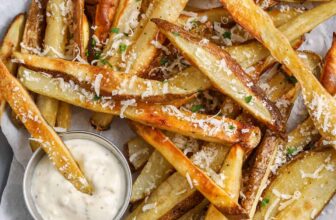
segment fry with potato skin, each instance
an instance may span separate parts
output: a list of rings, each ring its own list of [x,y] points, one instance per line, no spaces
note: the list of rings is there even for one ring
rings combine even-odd
[[[166,158],[168,162],[172,164],[175,168],[181,175],[191,179],[191,184],[209,200],[213,204],[222,212],[231,215],[238,215],[242,217],[244,216],[244,210],[240,206],[237,201],[234,201],[226,191],[221,188],[202,171],[198,168],[171,142],[168,137],[158,130],[138,124],[133,124],[135,131],[149,143],[154,147]]]
[[[151,19],[157,25],[160,30],[175,46],[181,50],[182,54],[198,67],[200,71],[204,73],[210,80],[213,86],[223,93],[229,96],[240,104],[246,110],[262,122],[267,125],[270,129],[282,132],[284,131],[284,121],[276,106],[266,98],[262,90],[247,76],[242,68],[230,56],[230,55],[214,44],[210,43],[205,45],[201,43],[202,39],[192,35],[175,25],[166,21],[159,19]]]
[[[187,91],[186,89],[177,87],[171,84],[169,80],[162,82],[154,80],[148,80],[135,76],[128,75],[123,73],[115,72],[104,68],[92,66],[85,64],[77,63],[60,59],[35,56],[33,55],[28,55],[16,52],[13,56],[22,62],[25,66],[38,71],[43,71],[54,75],[61,74],[66,78],[69,78],[89,90],[94,90],[97,96],[103,95],[112,96],[117,99],[129,99],[134,98],[154,102],[160,102],[174,99],[189,95],[195,94],[197,92],[203,88],[198,86],[190,87]]]
[[[148,105],[147,103],[135,102],[135,100],[124,100],[124,104],[119,102],[114,102],[107,98],[102,97],[100,100],[94,100],[95,94],[76,86],[72,87],[68,82],[63,87],[63,79],[60,81],[49,76],[29,70],[25,70],[18,73],[21,81],[28,89],[37,93],[51,97],[68,103],[77,106],[94,111],[115,115],[119,115],[146,125],[154,126],[158,128],[170,131],[184,135],[207,141],[221,143],[237,143],[241,142],[244,146],[252,148],[256,146],[260,140],[260,129],[228,118],[216,116],[209,116],[197,113],[193,113],[185,110],[179,110],[175,105],[179,106],[179,100],[175,101],[174,105]],[[185,104],[188,98],[181,101]]]
[[[0,51],[0,56],[8,70],[14,75],[16,75],[17,68],[16,64],[11,62],[11,56],[12,52],[18,49],[20,44],[20,43],[23,33],[25,22],[25,15],[23,14],[18,14],[14,19],[6,32],[3,40],[2,41]],[[0,96],[0,123],[1,121],[1,117],[5,109],[6,102],[5,102],[4,98]],[[15,122],[18,121],[14,118],[11,119]],[[19,123],[14,123],[17,124],[21,124]]]
[[[96,10],[94,23],[96,27],[94,34],[99,40],[101,42],[105,42],[109,35],[111,28],[113,19],[117,9],[119,2],[119,0],[100,0],[98,4],[96,6]]]
[[[322,74],[321,81],[322,84],[330,94],[334,96],[336,93],[336,46],[336,33],[334,33],[333,36],[333,41],[331,47],[328,52],[325,58],[325,62],[324,67]]]
[[[0,91],[13,110],[18,116],[32,136],[35,140],[40,142],[44,150],[49,156],[50,160],[54,163],[57,170],[79,190],[84,193],[91,194],[92,190],[91,186],[86,179],[64,144],[54,131],[47,123],[41,114],[28,93],[19,82],[19,81],[10,74],[2,62],[0,60]]]
[[[278,30],[275,27],[268,15],[251,0],[221,0],[236,21],[246,29],[269,49],[271,53],[278,61],[286,66],[294,75],[301,85],[303,97],[309,113],[315,125],[321,134],[326,140],[330,144],[336,147],[336,137],[335,133],[336,129],[336,101],[323,87],[311,72],[303,64],[291,46],[289,40]],[[336,13],[336,1],[331,1],[328,5],[333,4],[333,8]],[[252,15],[254,19],[250,19]]]

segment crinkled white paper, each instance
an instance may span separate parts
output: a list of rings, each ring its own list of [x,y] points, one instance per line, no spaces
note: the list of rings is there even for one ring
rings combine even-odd
[[[28,135],[24,128],[18,129],[14,127],[10,121],[8,112],[2,117],[1,126],[3,131],[14,152],[14,156],[9,177],[8,182],[3,195],[0,206],[0,220],[30,220],[29,214],[25,207],[22,192],[22,182],[24,169],[31,155],[31,152],[28,143]],[[336,32],[336,16],[319,26],[310,33],[306,35],[306,42],[302,45],[301,49],[314,51],[323,57],[330,46],[333,32]],[[17,0],[13,1],[7,0],[0,0],[0,12],[1,16],[0,23],[0,36],[2,37],[11,19],[19,13],[24,11],[31,0]],[[113,122],[111,129],[100,134],[108,138],[121,149],[124,145],[134,134],[128,127],[124,120],[116,118]],[[77,108],[73,108],[73,125],[71,130],[83,130],[96,132],[91,126],[88,120],[91,113],[85,110]],[[319,219],[327,220],[336,219],[336,212],[334,202],[336,202],[336,197],[334,197]],[[190,7],[208,8],[221,5],[217,0],[209,0],[205,1],[199,0],[190,0]],[[299,118],[302,118],[302,102],[297,101],[296,106],[291,115],[290,122],[290,128],[294,128]]]

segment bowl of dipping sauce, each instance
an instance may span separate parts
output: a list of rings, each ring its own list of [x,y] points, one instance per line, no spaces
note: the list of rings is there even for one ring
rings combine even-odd
[[[35,220],[45,220],[49,219],[58,220],[75,220],[96,219],[102,220],[121,219],[127,209],[131,194],[132,180],[130,169],[125,158],[118,148],[112,143],[106,139],[96,134],[82,131],[67,132],[60,135],[66,145],[86,177],[91,183],[94,190],[92,195],[85,194],[76,190],[74,186],[65,179],[54,167],[44,152],[41,148],[35,152],[29,162],[24,175],[23,190],[25,202],[30,213]]]

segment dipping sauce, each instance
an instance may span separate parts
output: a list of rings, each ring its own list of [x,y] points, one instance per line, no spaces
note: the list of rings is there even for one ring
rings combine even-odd
[[[93,195],[87,195],[76,190],[72,184],[65,180],[63,176],[57,171],[46,156],[42,158],[35,168],[32,181],[31,192],[33,200],[38,211],[44,220],[111,220],[117,215],[125,200],[126,194],[126,175],[119,161],[109,150],[97,143],[89,140],[81,139],[73,139],[64,142],[67,146],[87,178],[92,183],[94,190]]]

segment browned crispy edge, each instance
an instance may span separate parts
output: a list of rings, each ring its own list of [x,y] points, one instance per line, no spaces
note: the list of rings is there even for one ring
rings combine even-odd
[[[96,7],[95,19],[94,23],[97,27],[94,33],[102,43],[103,42],[108,38],[112,24],[115,13],[119,3],[119,0],[100,0]]]
[[[269,111],[273,118],[273,123],[269,123],[265,122],[265,123],[270,129],[284,133],[285,127],[285,121],[282,117],[280,112],[274,103],[267,99],[266,95],[260,87],[256,85],[256,84],[244,71],[240,66],[227,52],[223,50],[218,46],[211,42],[205,45],[198,45],[210,52],[219,59],[224,59],[227,63],[228,66],[230,66],[232,71],[239,80],[243,83],[245,87],[250,89],[253,94],[266,105],[266,107]],[[150,20],[155,23],[159,28],[159,29],[163,30],[167,32],[175,32],[180,34],[178,35],[186,39],[195,43],[199,43],[202,39],[201,37],[193,35],[186,31],[182,28],[176,25],[171,23],[164,20],[155,18]],[[253,86],[247,86],[251,84]]]
[[[336,33],[333,33],[333,41],[330,49],[327,54],[325,58],[325,65],[322,73],[321,82],[322,84],[331,95],[335,95],[336,93]]]
[[[36,47],[42,48],[42,46],[44,35],[46,24],[46,7],[48,0],[35,0],[31,2],[31,3],[27,18],[27,19],[24,32],[22,41],[24,45],[32,48],[38,48]],[[27,53],[31,53],[31,51],[27,51],[26,49],[22,48],[21,47],[22,52]]]
[[[85,54],[83,30],[84,9],[84,0],[74,0],[73,7],[73,24],[74,41],[79,50],[78,52],[79,52],[80,57],[84,58],[86,57]]]

